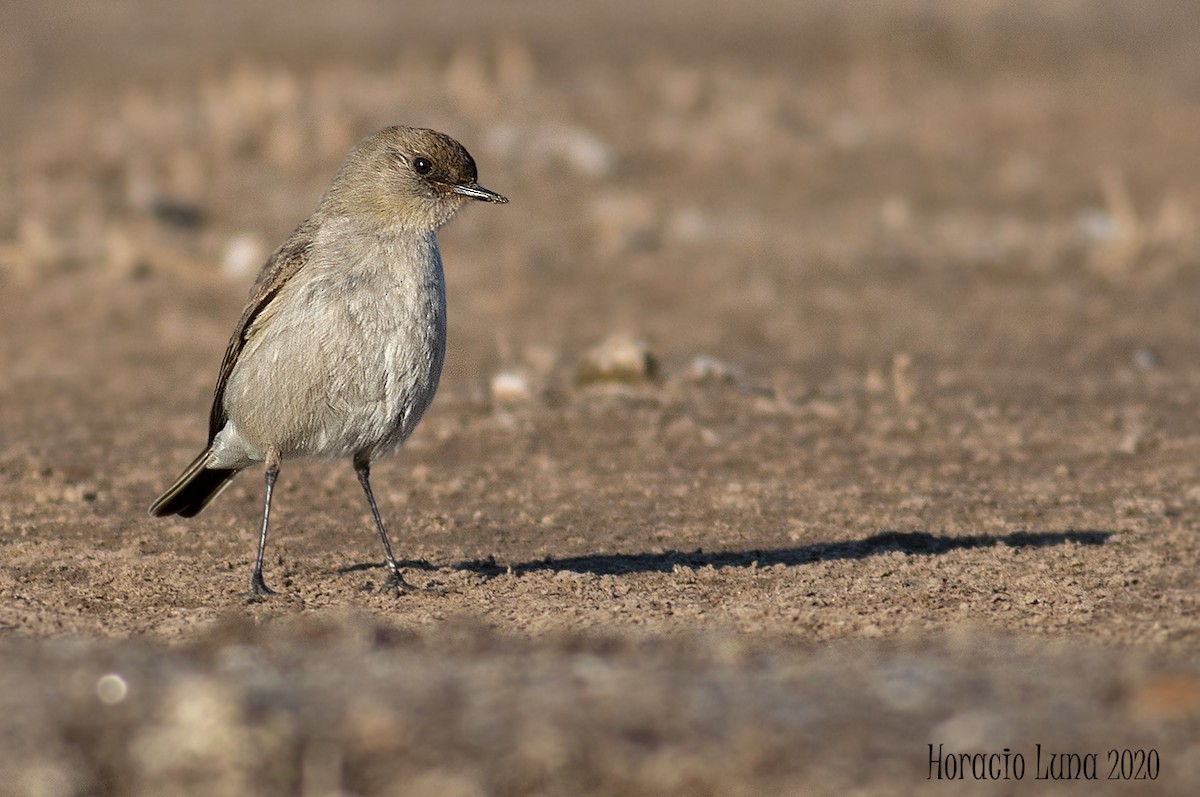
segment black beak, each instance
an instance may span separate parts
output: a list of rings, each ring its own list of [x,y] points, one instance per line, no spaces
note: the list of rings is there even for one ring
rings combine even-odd
[[[507,198],[499,194],[482,187],[476,183],[470,183],[468,184],[460,184],[452,186],[451,190],[456,193],[464,196],[483,201],[502,204],[508,202]]]

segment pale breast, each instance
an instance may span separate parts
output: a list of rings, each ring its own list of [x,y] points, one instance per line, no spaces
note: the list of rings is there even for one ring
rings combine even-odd
[[[373,457],[395,448],[409,435],[432,400],[444,360],[446,329],[444,278],[435,239],[432,234],[418,237],[344,236],[333,242],[318,240],[311,259],[256,321],[226,390],[226,411],[242,436],[262,448],[275,448],[285,456],[345,457],[363,451]]]

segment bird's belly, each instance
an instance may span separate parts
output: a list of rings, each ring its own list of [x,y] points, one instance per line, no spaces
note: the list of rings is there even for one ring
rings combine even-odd
[[[407,439],[431,402],[439,380],[445,340],[433,331],[409,328],[388,333],[362,342],[355,368],[346,370],[341,379],[331,385],[328,397],[307,434],[301,436],[298,453],[320,457],[341,457],[364,451],[374,456],[389,452]]]
[[[444,357],[445,337],[444,296],[435,284],[414,292],[410,286],[382,284],[376,279],[371,285],[343,284],[297,296],[293,306],[282,305],[261,334],[248,342],[226,392],[228,416],[245,438],[263,450],[275,449],[284,457],[338,458],[363,453],[372,458],[398,447],[411,433],[436,392]]]

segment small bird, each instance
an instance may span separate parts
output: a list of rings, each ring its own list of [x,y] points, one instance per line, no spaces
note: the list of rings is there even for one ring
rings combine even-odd
[[[464,147],[450,136],[428,129],[392,126],[366,137],[350,151],[315,210],[265,262],[228,344],[215,386],[206,448],[150,507],[150,515],[192,517],[204,509],[243,468],[265,462],[265,488],[257,552],[251,579],[251,598],[274,594],[263,579],[263,564],[273,489],[284,458],[351,458],[382,542],[389,573],[385,586],[399,593],[404,583],[369,482],[370,463],[400,446],[408,438],[434,397],[445,357],[446,307],[443,267],[434,233],[471,200],[506,204],[507,198],[478,185],[476,163]]]

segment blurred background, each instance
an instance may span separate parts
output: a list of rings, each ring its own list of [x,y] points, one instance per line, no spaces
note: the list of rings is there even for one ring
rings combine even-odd
[[[696,346],[763,373],[783,367],[821,378],[914,348],[968,365],[982,353],[957,339],[967,333],[1003,363],[1056,349],[1067,357],[1095,354],[1064,338],[1087,306],[1039,289],[1065,275],[1108,282],[1136,277],[1139,289],[1108,317],[1126,346],[1159,300],[1145,294],[1179,276],[1178,260],[1195,242],[1196,163],[1187,156],[1196,121],[1192,10],[1186,3],[997,2],[755,2],[735,8],[666,1],[640,5],[460,2],[396,4],[354,0],[347,5],[194,3],[12,4],[0,49],[8,190],[0,201],[5,273],[44,276],[67,267],[116,276],[152,272],[185,280],[220,275],[248,282],[265,255],[309,212],[343,154],[360,136],[388,123],[441,127],[464,141],[480,161],[482,177],[518,199],[505,213],[472,213],[445,233],[454,303],[452,373],[477,373],[493,360],[519,359],[529,346],[580,347],[619,326],[652,339],[668,358]],[[1016,311],[1030,314],[1029,323],[1002,323]]]
[[[1200,12],[1194,2],[1100,0],[589,2],[22,2],[0,14],[0,458],[0,794],[909,794],[927,781],[928,741],[966,752],[1055,744],[1069,753],[1156,746],[1163,759],[1161,793],[1193,793],[1200,706],[1198,539],[1200,244]],[[347,150],[362,136],[391,123],[436,127],[461,140],[476,158],[482,184],[511,198],[509,206],[469,208],[439,235],[449,284],[450,349],[439,397],[400,457],[375,469],[376,489],[419,591],[398,604],[376,590],[378,550],[349,467],[290,462],[281,475],[268,574],[286,594],[265,606],[244,604],[261,479],[247,474],[195,521],[150,521],[144,508],[202,445],[213,377],[248,288],[265,257],[310,212]]]

